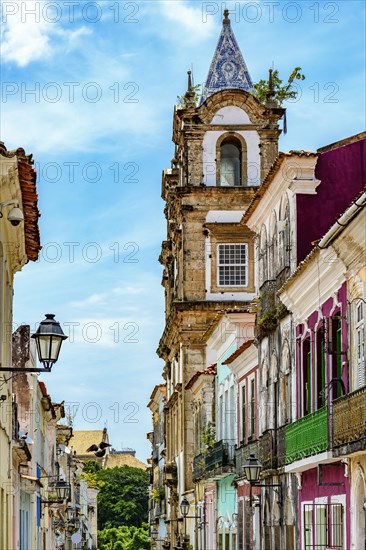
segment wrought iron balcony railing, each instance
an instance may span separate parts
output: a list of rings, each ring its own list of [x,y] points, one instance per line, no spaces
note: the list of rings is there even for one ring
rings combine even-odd
[[[277,467],[279,468],[285,466],[286,462],[286,426],[283,426],[277,429]]]
[[[366,386],[346,395],[341,397],[333,402],[333,420],[332,424],[333,446],[337,447],[361,441],[366,439]]]
[[[277,459],[276,430],[266,430],[263,434],[259,439],[259,459],[263,466],[263,470],[277,469]]]
[[[234,440],[221,440],[215,443],[213,448],[205,457],[205,466],[206,474],[210,473],[215,471],[215,474],[221,474],[226,473],[233,469],[235,465],[235,444]]]
[[[271,429],[272,430],[266,430],[259,439],[242,446],[236,450],[236,455],[237,475],[241,476],[242,474],[243,463],[248,459],[250,454],[254,455],[258,458],[262,465],[264,470],[269,470],[276,469],[278,464],[277,451],[276,431]]]
[[[296,460],[301,459],[318,453],[328,449],[328,418],[327,407],[323,407],[317,411],[306,416],[287,426],[285,430],[286,444],[286,465]]]
[[[193,481],[196,481],[205,476],[206,466],[205,455],[206,454],[202,453],[200,454],[195,456],[193,460],[193,476],[192,474]]]
[[[236,449],[235,453],[236,471],[237,476],[242,477],[243,475],[243,466],[244,462],[248,460],[250,454],[254,454],[257,458],[259,455],[259,441],[255,440],[244,445]]]

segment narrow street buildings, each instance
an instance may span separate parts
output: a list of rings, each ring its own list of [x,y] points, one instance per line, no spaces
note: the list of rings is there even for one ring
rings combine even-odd
[[[206,550],[312,550],[316,548],[361,549],[365,541],[366,449],[365,368],[366,218],[365,211],[366,134],[360,134],[312,152],[302,151],[278,152],[279,122],[285,111],[275,103],[270,81],[265,105],[254,98],[252,82],[226,13],[221,33],[199,106],[188,74],[188,90],[174,110],[173,133],[175,152],[171,169],[163,171],[162,196],[166,203],[167,237],[161,252],[166,305],[166,324],[157,352],[164,361],[164,384],[156,386],[149,405],[154,417],[152,486],[164,480],[159,517],[150,516],[159,536],[153,544],[159,548]],[[244,468],[257,463],[259,478],[250,484]],[[156,439],[157,410],[165,435]]]

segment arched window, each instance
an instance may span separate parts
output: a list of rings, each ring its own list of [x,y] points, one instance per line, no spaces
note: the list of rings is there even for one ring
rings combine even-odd
[[[220,186],[239,186],[241,183],[241,150],[240,145],[235,141],[229,141],[225,141],[221,144],[220,151]]]

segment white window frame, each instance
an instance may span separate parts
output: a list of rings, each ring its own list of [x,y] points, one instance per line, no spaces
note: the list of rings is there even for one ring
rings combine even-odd
[[[366,384],[365,361],[365,355],[364,351],[365,345],[365,303],[361,300],[356,303],[355,319],[356,323],[355,328],[355,336],[356,340],[355,344],[356,356],[356,384],[357,388],[362,387]]]
[[[251,438],[255,437],[255,414],[258,406],[257,401],[257,388],[256,384],[255,375],[253,374],[252,376],[248,377],[247,381],[248,387],[248,411],[247,438]],[[252,411],[252,403],[254,397],[254,411]],[[254,425],[254,431],[252,431],[252,422]],[[252,388],[253,388],[255,394],[252,394]],[[252,416],[252,412],[254,412],[254,419]],[[252,386],[252,381],[254,384]]]
[[[232,288],[236,287],[240,288],[244,288],[248,286],[248,243],[218,243],[217,246],[217,287]],[[220,247],[224,247],[227,246],[236,246],[245,247],[245,263],[220,264]],[[220,282],[220,267],[244,267],[245,284],[226,284]]]

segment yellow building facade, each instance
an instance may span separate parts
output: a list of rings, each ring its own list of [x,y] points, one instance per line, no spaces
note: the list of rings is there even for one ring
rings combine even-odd
[[[30,260],[37,260],[40,247],[40,241],[38,225],[39,212],[37,207],[36,176],[31,155],[26,155],[22,148],[9,152],[1,141],[0,143],[0,278],[0,360],[2,368],[12,367],[12,326],[13,282],[15,273],[20,270]],[[13,500],[12,475],[12,384],[9,372],[0,372],[0,395],[2,396],[0,404],[0,550],[8,550],[14,548],[12,533]],[[19,222],[14,214],[19,214],[13,210],[19,207],[25,219]]]

